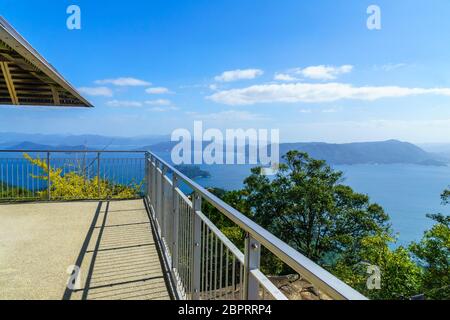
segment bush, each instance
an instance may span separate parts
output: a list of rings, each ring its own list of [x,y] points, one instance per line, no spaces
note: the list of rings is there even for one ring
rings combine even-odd
[[[32,175],[32,177],[40,180],[47,181],[49,175],[51,183],[50,189],[51,199],[67,200],[82,199],[130,199],[140,197],[140,192],[143,182],[139,183],[131,183],[130,185],[116,184],[106,179],[102,179],[97,176],[90,178],[82,175],[74,171],[64,174],[61,168],[48,168],[46,161],[39,158],[34,159],[29,155],[25,153],[24,156],[30,163],[37,166],[42,170],[43,174],[39,176]],[[37,191],[38,196],[43,199],[47,199],[48,195],[48,190]]]

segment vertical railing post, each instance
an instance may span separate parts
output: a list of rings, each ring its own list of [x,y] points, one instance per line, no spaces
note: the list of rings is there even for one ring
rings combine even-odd
[[[151,168],[151,173],[152,171],[151,178],[151,199],[152,205],[155,211],[156,191],[156,161],[152,155],[150,159],[151,160],[151,164],[150,162]]]
[[[47,185],[48,199],[50,202],[51,198],[51,180],[50,169],[51,171],[50,162],[50,152],[47,152]]]
[[[163,164],[162,163],[161,178],[161,197],[160,201],[161,211],[161,220],[162,238],[167,239],[166,221],[166,217],[167,211],[166,213],[165,185],[166,183],[165,176],[167,172],[167,167]]]
[[[260,258],[261,248],[260,243],[256,240],[247,232],[245,240],[245,249],[244,266],[243,299],[246,300],[259,300],[259,284],[256,278],[251,275],[250,271],[255,269],[259,269],[260,265]]]
[[[144,167],[145,173],[145,184],[146,182],[145,194],[144,194],[148,201],[149,200],[151,199],[150,194],[150,182],[151,178],[150,165],[150,156],[149,152],[146,152],[145,155],[145,163]]]
[[[172,243],[172,269],[178,269],[178,238],[179,216],[179,205],[177,187],[178,189],[178,176],[174,171],[172,178],[172,197],[173,219],[173,229],[172,234],[173,232]]]
[[[98,198],[99,200],[101,199],[101,195],[100,178],[100,152],[98,152],[97,155],[97,175],[98,191]]]
[[[161,190],[160,187],[160,179],[159,166],[159,162],[155,157],[155,202],[154,207],[156,219],[158,223],[159,228],[161,228],[160,207],[160,198],[159,200]]]
[[[191,265],[192,288],[192,300],[199,300],[200,295],[201,263],[201,219],[197,213],[201,211],[202,200],[201,196],[198,192],[194,192],[192,201],[193,205],[193,212],[192,245],[193,245]]]
[[[156,203],[157,195],[157,164],[155,157],[152,156],[151,159],[152,183],[151,196],[152,198],[151,199],[153,210],[155,221],[157,218],[157,212],[156,214],[157,207]]]

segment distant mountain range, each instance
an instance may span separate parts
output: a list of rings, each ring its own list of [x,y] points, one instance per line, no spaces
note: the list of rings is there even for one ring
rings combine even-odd
[[[388,164],[401,163],[425,165],[440,166],[446,166],[450,161],[450,157],[440,154],[427,152],[413,144],[396,140],[389,140],[377,142],[362,142],[354,143],[334,144],[319,142],[295,143],[280,143],[280,155],[284,155],[291,150],[296,150],[306,152],[313,158],[325,160],[329,163],[337,165],[348,164]],[[169,141],[143,147],[139,150],[151,150],[155,152],[170,152],[177,143]]]
[[[413,144],[396,140],[386,140],[388,141],[333,144],[320,142],[280,143],[280,155],[284,155],[290,150],[296,150],[306,152],[313,158],[326,160],[330,164],[338,165],[347,164],[392,164],[397,163],[439,166],[446,166],[450,161],[450,156],[440,153],[428,152]],[[169,153],[177,142],[170,142],[168,136],[156,136],[125,138],[119,138],[91,135],[70,136],[48,135],[36,135],[32,139],[8,144],[5,139],[18,138],[31,135],[15,134],[7,134],[6,138],[2,133],[0,141],[0,149],[9,150],[93,150],[100,149],[115,150],[150,150],[157,153]],[[48,137],[49,142],[43,143],[35,142],[44,140]],[[84,140],[90,143],[70,143]],[[204,142],[204,148],[208,144]]]
[[[419,147],[428,152],[439,154],[447,158],[450,158],[450,143],[424,143],[418,145]]]
[[[78,146],[87,146],[94,149],[102,149],[106,148],[111,149],[138,148],[141,146],[170,140],[170,135],[153,135],[130,137],[116,137],[97,135],[62,135],[32,134],[28,134],[8,132],[2,132],[0,135],[0,148],[11,147],[9,146],[18,145],[25,142],[30,143],[57,146],[55,145]]]
[[[84,145],[71,145],[73,146],[65,145],[51,145],[39,144],[27,141],[21,143],[7,147],[4,147],[3,150],[42,150],[47,151],[60,150],[67,151],[65,150],[86,151],[93,150],[92,148],[88,148]]]
[[[332,164],[385,164],[402,163],[443,166],[450,162],[448,158],[437,154],[427,152],[413,144],[396,140],[389,140],[378,142],[367,142],[338,144],[318,143],[314,142],[310,143],[290,143],[280,144],[280,154],[284,154],[290,150],[297,150],[306,152],[314,158],[325,160]]]

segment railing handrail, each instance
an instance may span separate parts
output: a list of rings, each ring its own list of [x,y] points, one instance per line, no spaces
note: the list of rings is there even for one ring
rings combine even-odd
[[[38,150],[28,149],[12,150],[8,150],[2,149],[1,148],[0,153],[33,153],[31,152],[38,153],[48,153],[46,152],[55,153],[140,153],[145,154],[149,152],[147,151],[135,150]]]
[[[285,263],[320,290],[334,299],[365,300],[367,298],[357,291],[324,269],[280,239],[262,227],[194,181],[189,178],[164,160],[150,151],[138,150],[24,150],[0,150],[0,153],[65,153],[128,153],[145,154],[147,161],[154,161],[158,168],[158,163],[162,165],[167,169],[171,171],[197,194],[207,201],[238,226]]]
[[[13,155],[26,153],[33,154],[39,154],[43,158],[40,160],[45,162],[46,168],[58,167],[62,171],[58,174],[66,174],[66,165],[65,161],[70,160],[78,161],[82,160],[85,162],[79,170],[83,170],[83,178],[90,174],[96,167],[96,176],[91,179],[97,179],[98,191],[98,197],[94,199],[100,199],[101,195],[101,164],[103,161],[128,160],[135,160],[145,164],[148,152],[144,150],[104,150],[48,149],[27,149],[0,149],[0,155],[5,155],[4,159],[13,161],[20,160],[27,162],[25,158],[18,159]],[[52,179],[51,170],[44,169],[42,178],[35,175],[40,171],[29,173],[29,166],[38,168],[40,166],[32,163],[27,165],[18,162],[15,167],[15,174],[8,174],[14,167],[14,163],[6,164],[5,166],[1,165],[0,180],[3,183],[3,170],[5,167],[6,177],[6,187],[2,184],[0,196],[0,200],[8,199],[11,200],[16,200],[15,196],[22,200],[36,199],[37,193],[46,190],[47,194],[46,200],[49,201],[53,200],[52,191]],[[40,184],[36,185],[31,182],[31,190],[29,189],[30,185],[28,177],[36,178],[44,180],[46,187]],[[23,197],[19,197],[19,191],[15,191],[17,194],[8,194],[10,188],[13,190],[26,190],[27,195]],[[139,156],[118,156],[114,157],[106,156],[106,154],[134,154]],[[111,179],[103,168],[103,180]],[[93,199],[91,195],[87,196],[83,195],[81,199]],[[113,177],[111,187],[117,183]],[[6,189],[7,196],[3,198],[4,189]],[[124,176],[125,171],[122,171],[122,183],[124,180]],[[66,153],[66,156],[61,156]],[[89,170],[92,166],[92,171]]]
[[[148,151],[149,156],[153,158],[173,172],[191,188],[242,229],[250,234],[266,248],[319,289],[334,299],[355,300],[366,300],[366,297],[333,275],[274,235],[262,227],[257,224],[246,216],[217,197],[203,187],[192,180],[161,158],[150,151]]]

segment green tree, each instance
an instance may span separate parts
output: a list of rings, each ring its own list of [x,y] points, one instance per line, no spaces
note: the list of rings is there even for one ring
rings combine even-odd
[[[442,202],[445,206],[446,205],[450,203],[450,189],[446,189],[441,195]]]
[[[405,299],[424,292],[431,298],[449,298],[449,246],[449,218],[442,215],[429,216],[438,222],[432,229],[426,232],[424,237],[420,243],[411,245],[408,249],[401,246],[395,249],[389,247],[395,241],[389,223],[389,217],[379,205],[370,202],[368,196],[354,192],[351,188],[342,184],[343,176],[341,172],[335,171],[323,161],[312,159],[305,153],[291,151],[285,156],[286,164],[281,165],[278,173],[272,180],[261,174],[261,168],[254,168],[251,175],[244,181],[246,187],[242,190],[228,192],[217,188],[210,191],[313,260],[325,267],[342,280],[372,299]],[[211,206],[204,203],[203,211],[242,251],[244,240],[244,232]],[[290,269],[271,253],[264,249],[261,258],[261,268],[264,273],[275,275],[291,273]],[[380,289],[367,287],[369,266],[376,267],[380,274]],[[450,190],[445,190],[441,197],[444,204],[450,203]],[[418,263],[411,258],[413,254]]]
[[[380,234],[389,234],[388,216],[379,205],[370,203],[366,195],[356,193],[349,187],[341,184],[343,176],[342,172],[334,171],[325,161],[312,159],[305,153],[290,150],[284,157],[286,164],[282,164],[278,173],[272,180],[261,174],[260,168],[252,169],[252,175],[245,180],[245,196],[249,208],[248,213],[252,219],[313,260],[322,264],[332,264],[336,257],[345,257],[346,261],[351,264],[361,261],[359,254],[363,239]]]
[[[410,251],[414,254],[418,264],[423,268],[422,287],[422,291],[427,298],[436,299],[450,299],[450,216],[445,216],[442,214],[428,214],[427,216],[436,222],[431,229],[425,232],[423,237],[419,243],[414,242],[410,246]],[[442,194],[443,204],[448,203],[448,190]]]
[[[245,234],[241,228],[240,228],[223,214],[216,209],[210,204],[205,201],[202,204],[202,211],[221,231],[234,244],[242,251],[244,247]],[[228,204],[242,213],[246,214],[248,211],[248,207],[245,201],[243,193],[241,190],[232,191],[228,191],[218,188],[210,188],[207,189]]]
[[[421,269],[413,262],[407,249],[401,246],[393,250],[387,245],[394,240],[386,235],[375,235],[363,239],[358,254],[361,259],[360,263],[350,264],[344,259],[339,259],[331,271],[339,278],[363,294],[372,299],[406,299],[420,292],[421,280]],[[371,280],[370,266],[376,267],[379,272],[379,288],[374,288],[367,285]]]

